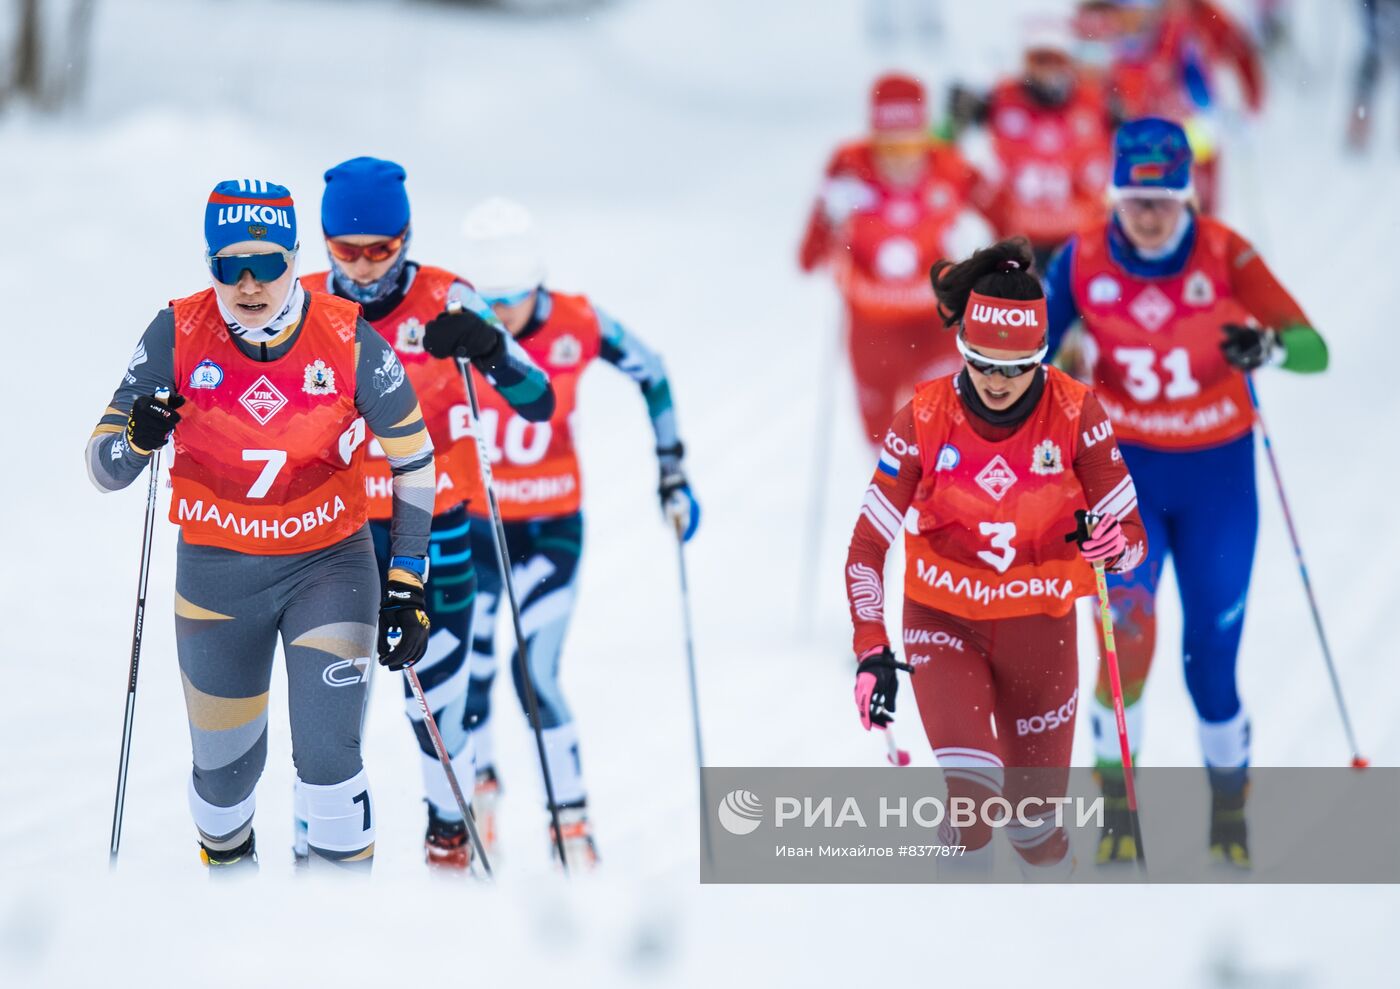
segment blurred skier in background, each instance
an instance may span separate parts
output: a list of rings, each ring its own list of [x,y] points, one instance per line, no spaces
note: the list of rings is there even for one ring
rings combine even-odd
[[[1025,236],[1034,249],[1037,272],[1043,272],[1051,254],[1074,232],[1104,216],[1112,131],[1115,124],[1099,82],[1079,70],[1073,56],[1074,38],[1065,20],[1036,19],[1027,23],[1022,71],[999,81],[990,92],[982,95],[956,84],[950,89],[948,133],[955,140],[971,125],[989,128],[996,167],[986,171],[993,196],[986,211],[999,237]]]
[[[468,431],[465,387],[456,361],[434,359],[430,339],[444,338],[441,354],[467,356],[485,377],[486,389],[499,394],[524,421],[548,420],[555,406],[547,375],[517,344],[466,280],[446,270],[409,260],[412,231],[404,168],[394,162],[359,156],[327,170],[320,218],[332,269],[303,277],[305,287],[357,302],[372,327],[392,347],[414,388],[437,455],[437,474],[427,564],[432,569],[425,604],[433,629],[426,656],[416,670],[458,776],[467,790],[474,773],[469,735],[461,725],[467,692],[467,661],[477,577],[473,562],[468,504],[484,499],[475,442]],[[405,708],[419,745],[427,807],[426,860],[430,865],[466,870],[471,862],[465,824],[424,723],[423,714],[405,678]],[[397,456],[394,442],[373,441],[365,463],[370,529],[382,573],[402,565],[391,554],[390,458]],[[299,858],[306,854],[305,821],[299,814],[295,850]],[[377,387],[391,392],[405,376],[375,378]],[[447,312],[448,303],[460,303],[461,311]]]
[[[1250,749],[1249,719],[1238,695],[1236,669],[1258,527],[1252,405],[1245,376],[1260,368],[1278,366],[1300,373],[1322,372],[1329,362],[1325,342],[1248,242],[1218,221],[1198,214],[1192,204],[1191,149],[1183,127],[1156,117],[1125,123],[1116,134],[1111,219],[1074,237],[1053,259],[1046,278],[1051,356],[1074,319],[1082,320],[1095,393],[1107,412],[1137,487],[1148,538],[1148,558],[1132,574],[1109,579],[1131,745],[1141,739],[1141,697],[1156,643],[1155,597],[1166,559],[1173,558],[1185,618],[1182,649],[1186,683],[1198,715],[1201,747],[1214,795],[1209,844],[1214,857],[1233,866],[1249,867],[1244,808]],[[1131,861],[1136,854],[1126,814],[1126,796],[1106,673],[1102,667],[1092,711],[1098,770],[1110,805],[1098,854],[1099,862]]]
[[[1082,3],[1074,22],[1087,60],[1103,65],[1103,83],[1117,119],[1123,120],[1155,115],[1179,122],[1190,136],[1195,162],[1194,186],[1201,211],[1213,214],[1217,210],[1222,129],[1218,88],[1214,76],[1219,66],[1228,65],[1238,76],[1247,108],[1256,113],[1263,107],[1264,73],[1249,33],[1210,0],[1115,0],[1107,2]]]
[[[910,75],[889,74],[876,81],[871,92],[869,137],[844,144],[831,157],[798,254],[804,272],[827,267],[843,297],[849,356],[865,433],[877,446],[895,410],[908,398],[917,382],[948,373],[959,365],[953,333],[941,330],[936,300],[925,276],[932,262],[950,253],[949,239],[962,212],[979,202],[984,209],[990,195],[977,171],[952,146],[931,139],[924,86]]]
[[[1372,112],[1375,94],[1383,60],[1389,60],[1393,65],[1400,65],[1400,0],[1360,0],[1363,31],[1363,44],[1357,68],[1353,104],[1347,131],[1347,143],[1352,150],[1361,151],[1369,145],[1372,126]]]
[[[690,540],[699,525],[700,511],[687,480],[669,382],[660,358],[629,331],[585,297],[546,288],[543,257],[524,206],[494,198],[475,207],[466,218],[467,264],[483,295],[522,349],[549,373],[557,400],[549,421],[532,422],[518,413],[502,394],[479,388],[482,405],[480,427],[493,465],[494,485],[505,530],[527,647],[528,666],[539,709],[544,746],[558,810],[563,850],[571,867],[596,865],[597,853],[588,815],[577,728],[559,679],[562,650],[574,606],[583,539],[582,476],[572,434],[580,376],[599,358],[622,372],[640,387],[652,425],[659,471],[658,492],[662,512],[680,539]],[[491,693],[497,669],[495,630],[504,595],[489,519],[480,517],[485,505],[472,506],[472,550],[481,562],[472,646],[470,691],[463,724],[472,732],[476,753],[476,814],[488,852],[498,838],[497,805],[501,784],[494,753]],[[518,662],[512,657],[510,667],[522,708],[527,711]]]
[[[906,555],[903,620],[905,655],[927,738],[947,778],[950,799],[1002,796],[1017,805],[1025,797],[1063,797],[1068,777],[1079,685],[1076,599],[1095,593],[1094,561],[1117,573],[1131,569],[1146,553],[1136,494],[1106,416],[1089,389],[1043,362],[1047,352],[1046,305],[1027,241],[1016,239],[991,245],[957,264],[941,260],[930,273],[965,364],[960,372],[923,383],[890,424],[850,542],[845,577],[855,633],[856,703],[863,727],[885,729],[895,708],[897,667],[884,624],[884,563],[892,541],[903,531]],[[1064,879],[1075,865],[1065,832],[1042,820],[1032,827],[1014,823],[1006,828],[1025,876]],[[939,838],[968,849],[958,868],[989,874],[991,827],[981,824]],[[1091,508],[1093,530],[1082,515]]]
[[[295,278],[299,245],[294,204],[287,188],[259,179],[220,182],[210,195],[204,218],[210,286],[161,310],[150,324],[88,446],[88,474],[101,491],[115,491],[130,484],[174,435],[170,519],[180,527],[175,580],[176,645],[194,753],[188,796],[204,863],[215,871],[256,866],[255,787],[266,761],[268,692],[277,638],[283,639],[291,733],[309,864],[367,870],[374,856],[375,815],[359,746],[377,625],[379,662],[396,671],[423,657],[431,632],[423,597],[433,498],[433,445],[412,386],[394,352],[362,317],[359,305],[305,287]],[[387,451],[390,548],[388,573],[377,564],[368,526],[363,462],[370,433]]]

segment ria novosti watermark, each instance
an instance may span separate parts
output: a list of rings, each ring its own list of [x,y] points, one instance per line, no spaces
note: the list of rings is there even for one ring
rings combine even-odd
[[[1146,867],[1094,865],[1102,829],[1122,807],[1112,806],[1089,769],[1022,769],[748,768],[704,769],[704,791],[711,795],[702,811],[712,853],[702,854],[701,881],[713,883],[893,883],[1038,881],[1026,851],[1051,838],[1069,853],[1053,882],[1400,882],[1400,845],[1392,825],[1400,802],[1400,769],[1381,767],[1364,770],[1251,768],[1245,812],[1250,852],[1247,868],[1211,859],[1212,790],[1206,773],[1198,768],[1148,768],[1136,773]]]
[[[774,828],[877,828],[969,829],[983,824],[995,830],[1014,824],[1023,828],[1104,826],[1104,797],[1060,796],[1023,796],[1014,804],[1002,795],[988,795],[981,799],[965,796],[939,797],[935,796],[879,795],[874,808],[864,808],[855,795],[842,798],[782,795],[771,798],[772,808],[768,815]],[[715,812],[721,825],[733,835],[746,835],[755,831],[764,820],[764,802],[749,790],[732,790],[720,802]]]

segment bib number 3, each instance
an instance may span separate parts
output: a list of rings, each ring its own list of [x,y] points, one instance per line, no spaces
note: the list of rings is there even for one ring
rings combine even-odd
[[[1012,542],[1016,534],[1016,524],[1009,522],[982,522],[979,526],[980,534],[990,537],[989,542],[992,550],[982,550],[977,553],[978,558],[990,565],[1003,575],[1008,570],[1015,558],[1016,552]]]

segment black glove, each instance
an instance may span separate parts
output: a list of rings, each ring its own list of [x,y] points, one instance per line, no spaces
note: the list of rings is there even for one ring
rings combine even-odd
[[[954,83],[949,90],[947,104],[947,112],[953,127],[953,131],[955,135],[970,125],[980,125],[986,122],[988,115],[988,102],[972,90],[960,84]]]
[[[1226,338],[1219,346],[1228,363],[1241,370],[1251,371],[1269,363],[1281,346],[1277,334],[1267,329],[1237,324],[1226,324],[1220,327]]]
[[[696,531],[700,520],[700,508],[690,488],[684,472],[677,465],[670,468],[662,467],[658,489],[661,506],[664,515],[683,541],[689,541]]]
[[[126,431],[127,442],[137,453],[148,454],[163,447],[167,441],[171,432],[182,418],[176,410],[186,402],[185,396],[172,392],[164,402],[153,395],[142,395],[135,400],[129,413]]]
[[[475,312],[467,309],[453,309],[439,314],[429,321],[424,331],[423,344],[428,353],[437,358],[464,357],[472,360],[479,365],[492,365],[503,354],[505,345],[501,331]]]
[[[412,665],[425,655],[430,632],[430,624],[425,610],[423,585],[400,580],[388,580],[380,607],[378,639],[379,662],[393,672]]]
[[[867,729],[872,725],[883,729],[892,723],[898,685],[897,670],[912,672],[912,666],[895,660],[891,650],[887,647],[880,652],[861,660],[857,669],[855,696],[862,723]]]

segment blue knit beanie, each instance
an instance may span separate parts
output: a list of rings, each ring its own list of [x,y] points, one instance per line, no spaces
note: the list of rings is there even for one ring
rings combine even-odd
[[[1123,123],[1114,136],[1114,168],[1112,184],[1114,192],[1183,197],[1191,192],[1193,155],[1186,133],[1179,124],[1162,118],[1145,117]]]
[[[205,234],[208,254],[215,254],[229,245],[246,241],[263,241],[275,243],[289,251],[294,250],[297,244],[296,218],[292,196],[286,187],[258,179],[224,180],[216,185],[207,202],[205,220]]]
[[[344,162],[328,170],[324,177],[327,184],[323,196],[321,214],[324,233],[329,237],[365,234],[389,237],[396,236],[408,226],[410,213],[405,184],[406,172],[396,163],[370,157],[359,157]]]

